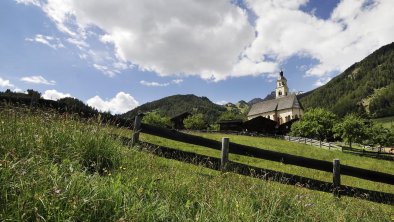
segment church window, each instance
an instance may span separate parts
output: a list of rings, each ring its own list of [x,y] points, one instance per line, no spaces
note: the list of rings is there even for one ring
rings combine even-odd
[[[280,95],[282,95],[282,92],[280,91],[277,93]]]

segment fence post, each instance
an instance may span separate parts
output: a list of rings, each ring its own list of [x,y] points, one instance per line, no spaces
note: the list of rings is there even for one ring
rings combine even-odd
[[[321,149],[322,145],[322,141],[320,140],[319,142],[321,143],[319,144]]]
[[[228,159],[229,153],[229,138],[223,137],[222,140],[221,158],[221,169],[223,172],[226,168],[226,166],[228,162],[229,158]]]
[[[132,144],[131,144],[133,148],[139,141],[139,134],[141,130],[141,126],[142,114],[138,114],[135,118],[133,131],[132,140]]]
[[[307,142],[307,138],[305,138],[305,145]]]
[[[331,143],[329,141],[329,151],[331,148]]]
[[[340,177],[340,160],[338,159],[334,159],[333,162],[333,195],[336,197],[340,197],[340,184],[341,186]]]

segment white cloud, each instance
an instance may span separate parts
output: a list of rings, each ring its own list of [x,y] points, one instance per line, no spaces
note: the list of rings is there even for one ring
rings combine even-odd
[[[51,85],[55,85],[56,83],[56,81],[52,80],[46,80],[43,76],[39,75],[37,76],[29,76],[23,77],[19,80],[29,83],[38,84]]]
[[[0,87],[5,88],[13,88],[16,86],[12,84],[9,80],[3,79],[0,77]]]
[[[119,114],[124,113],[138,106],[139,103],[129,94],[123,92],[119,92],[114,98],[108,100],[104,100],[97,96],[90,98],[87,102],[88,105],[97,109],[101,111],[109,111],[114,114]]]
[[[146,86],[160,87],[164,87],[169,85],[169,83],[160,83],[156,82],[152,81],[154,82],[150,82],[143,80],[139,82],[141,83],[139,84]]]
[[[246,51],[245,54],[253,60],[259,60],[263,56],[272,58],[279,62],[283,61],[292,56],[310,57],[315,59],[319,62],[305,73],[310,76],[316,76],[321,77],[328,76],[333,72],[342,71],[355,62],[360,60],[378,48],[393,41],[394,31],[394,23],[386,22],[394,20],[394,14],[391,12],[394,7],[394,1],[390,0],[381,0],[377,1],[365,0],[342,0],[335,9],[328,20],[323,20],[318,18],[313,15],[301,11],[299,7],[307,2],[306,0],[292,1],[278,0],[280,1],[267,1],[247,0],[248,4],[257,16],[256,25],[257,37]]]
[[[314,85],[318,87],[321,86],[322,86],[329,82],[332,78],[330,77],[324,77],[320,78],[316,81]]]
[[[67,93],[57,92],[59,91],[52,89],[54,90],[46,90],[42,96],[44,99],[51,100],[58,100],[62,98],[69,97],[71,97],[71,95]]]
[[[141,1],[137,0],[127,1],[116,0],[112,1],[104,1],[90,0],[84,1],[70,0],[66,1],[56,0],[42,1],[42,8],[62,32],[69,34],[74,40],[83,38],[91,27],[98,27],[105,33],[98,38],[103,43],[113,46],[118,60],[134,64],[140,69],[146,71],[153,71],[162,76],[174,75],[179,76],[197,75],[205,79],[216,80],[221,80],[233,75],[240,76],[248,75],[247,67],[242,67],[242,73],[237,73],[239,58],[246,47],[253,41],[255,33],[253,28],[249,23],[246,11],[238,7],[227,0],[205,1],[191,1],[169,0],[165,2],[158,2],[154,0]],[[264,61],[264,65],[254,62],[249,64],[252,74],[273,71],[272,67],[276,67],[275,63]],[[107,70],[100,69],[104,73],[108,74]],[[105,65],[96,61],[94,64]]]
[[[203,1],[193,0],[188,1],[176,0],[159,1],[153,0],[132,0],[128,1],[116,0],[109,1],[99,0],[42,0],[40,4],[33,0],[15,0],[27,4],[40,5],[43,10],[62,32],[66,33],[82,51],[81,58],[91,58],[94,64],[101,66],[100,71],[110,76],[122,71],[114,66],[118,62],[126,63],[129,69],[132,64],[142,70],[155,72],[162,76],[185,76],[196,75],[208,80],[219,81],[230,77],[251,76],[276,73],[281,65],[289,58],[295,56],[313,58],[317,63],[306,70],[306,75],[322,78],[343,70],[355,62],[360,60],[378,48],[393,41],[394,31],[393,14],[394,0],[341,0],[328,19],[319,19],[313,12],[304,12],[299,8],[303,5],[308,4],[308,0],[277,0],[273,1],[245,0],[245,4],[256,16],[254,28],[248,21],[247,10],[243,10],[227,0]],[[109,49],[115,51],[114,55],[97,54],[97,50],[90,50],[90,46],[82,44],[90,36],[94,36]],[[89,35],[97,28],[101,30],[94,35]]]
[[[59,38],[56,38],[52,36],[47,36],[39,34],[38,34],[33,38],[26,38],[26,41],[35,42],[43,44],[48,46],[54,49],[64,48],[64,46],[60,40]]]
[[[223,100],[222,101],[214,102],[219,105],[224,105],[228,103],[227,101]]]
[[[175,79],[169,82],[161,83],[160,83],[152,81],[152,82],[147,81],[143,80],[140,81],[140,84],[145,86],[154,87],[165,87],[170,85],[171,84],[176,84],[178,85],[182,83],[183,81],[183,79]]]
[[[170,81],[175,84],[181,84],[183,81],[183,79],[177,79]]]
[[[22,4],[28,5],[31,4],[36,6],[40,6],[41,4],[40,5],[40,0],[15,0],[17,3]]]

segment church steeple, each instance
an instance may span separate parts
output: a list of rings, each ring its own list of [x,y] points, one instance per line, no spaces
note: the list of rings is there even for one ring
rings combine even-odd
[[[283,72],[282,70],[279,74],[281,74],[280,75],[277,81],[276,94],[276,98],[280,98],[288,95],[289,91],[287,84],[287,79],[284,77]]]

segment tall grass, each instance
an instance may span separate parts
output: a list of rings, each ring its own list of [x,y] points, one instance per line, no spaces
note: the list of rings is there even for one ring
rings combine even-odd
[[[30,111],[2,110],[0,116],[0,221],[390,221],[394,214],[393,207],[351,198],[337,199],[328,194],[246,177],[229,173],[224,174],[201,167],[156,157],[152,155],[122,147],[121,142],[109,137],[113,129],[101,125],[94,120],[83,124],[71,117],[47,113],[37,113]]]

